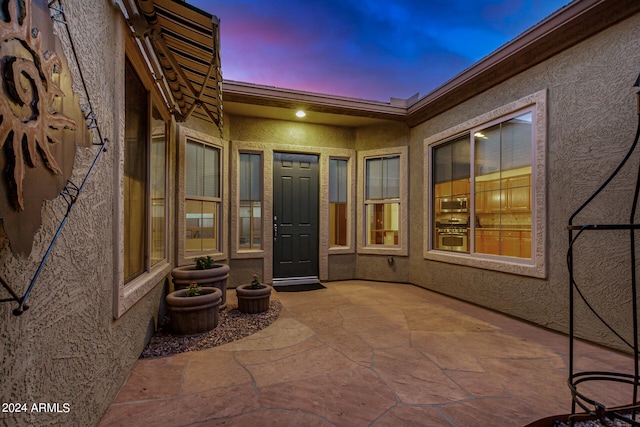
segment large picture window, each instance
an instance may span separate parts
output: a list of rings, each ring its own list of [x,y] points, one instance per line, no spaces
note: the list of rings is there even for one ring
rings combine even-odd
[[[469,121],[472,126],[460,125],[426,140],[429,179],[429,217],[427,258],[544,277],[544,233],[538,232],[537,227],[544,223],[544,192],[545,114],[546,92],[540,92]]]
[[[219,231],[219,220],[221,199],[220,190],[220,149],[192,139],[187,139],[186,146],[185,183],[185,225],[186,229],[185,242],[186,252],[211,252],[220,250]]]
[[[433,175],[432,186],[434,219],[433,248],[447,251],[494,255],[527,259],[531,258],[532,195],[531,156],[533,136],[532,111],[527,111],[494,124],[477,128],[461,137],[433,148]]]

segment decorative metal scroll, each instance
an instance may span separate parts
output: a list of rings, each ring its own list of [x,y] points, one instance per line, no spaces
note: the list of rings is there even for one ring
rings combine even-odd
[[[604,425],[613,425],[615,419],[632,426],[640,426],[640,402],[638,402],[640,387],[638,304],[636,245],[635,231],[640,229],[640,224],[636,220],[636,216],[640,191],[640,168],[638,168],[636,183],[632,199],[628,223],[583,224],[575,225],[576,216],[585,210],[619,173],[631,158],[637,157],[638,143],[640,139],[640,91],[637,92],[637,102],[638,125],[633,143],[621,162],[599,188],[571,215],[567,228],[569,236],[569,249],[567,255],[567,261],[570,279],[570,359],[568,384],[572,394],[572,415],[570,419],[570,426],[585,417],[595,418]],[[606,316],[597,309],[593,301],[589,299],[576,279],[576,272],[574,262],[577,258],[574,252],[576,240],[587,231],[622,231],[629,231],[629,257],[630,267],[628,284],[631,297],[631,310],[633,337],[625,337],[623,332],[616,329],[606,320]],[[575,362],[578,356],[575,352],[576,309],[575,304],[576,299],[581,300],[589,311],[613,334],[633,352],[634,372],[617,372],[595,371],[575,372]],[[600,385],[599,389],[606,389],[606,383],[627,384],[631,390],[629,402],[625,407],[610,407],[592,397],[584,386],[594,382]],[[634,86],[640,87],[640,75]],[[578,406],[585,413],[577,413]],[[619,241],[620,245],[625,244]]]
[[[2,87],[6,91],[0,99],[0,144],[9,158],[5,170],[11,171],[8,181],[17,212],[26,210],[29,205],[36,205],[39,214],[40,200],[27,202],[30,194],[24,187],[26,167],[36,168],[38,157],[54,175],[63,176],[65,180],[61,190],[57,188],[55,196],[61,196],[67,205],[66,212],[25,293],[21,296],[0,276],[0,284],[12,297],[0,300],[0,302],[18,302],[18,307],[12,311],[14,315],[19,315],[29,308],[26,302],[84,186],[106,148],[107,140],[102,138],[70,32],[67,25],[61,1],[0,0],[0,26],[2,38],[0,46]],[[41,31],[33,25],[33,12],[47,15],[52,20],[64,25],[78,69],[88,104],[79,114],[80,118],[75,120],[62,113],[65,104],[62,100],[66,93],[72,93],[69,84],[69,91],[63,91],[58,84],[64,78],[59,75],[65,70],[64,61],[52,50],[46,49],[43,54]],[[73,166],[73,157],[75,153],[75,143],[64,144],[60,133],[63,129],[76,130],[76,123],[85,119],[88,130],[97,133],[100,148],[80,186],[69,180]],[[10,214],[5,209],[1,211],[5,232],[9,235],[7,224],[12,225]],[[67,171],[63,171],[57,160],[57,153],[66,160]],[[15,241],[9,236],[13,251]],[[22,150],[23,145],[27,147],[26,154]],[[52,28],[48,32],[53,37]],[[37,226],[41,222],[38,216]],[[54,184],[60,180],[55,178]]]
[[[12,252],[17,255],[28,256],[32,249],[34,235],[40,229],[42,201],[55,199],[71,177],[77,145],[86,146],[90,144],[90,134],[77,125],[85,120],[78,100],[71,87],[71,78],[68,66],[59,41],[54,35],[47,2],[43,0],[26,1],[18,0],[0,0],[0,168],[3,172],[0,178],[0,215]]]

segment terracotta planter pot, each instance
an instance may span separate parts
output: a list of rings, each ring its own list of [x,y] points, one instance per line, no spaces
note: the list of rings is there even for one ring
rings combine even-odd
[[[238,308],[240,312],[251,314],[259,313],[267,311],[269,309],[270,295],[273,288],[270,285],[262,284],[256,289],[251,289],[251,284],[244,284],[246,285],[241,285],[236,288],[236,293],[238,301]]]
[[[187,297],[187,289],[178,290],[171,293],[166,296],[166,300],[167,308],[170,319],[170,328],[172,332],[177,335],[192,335],[202,333],[215,328],[218,324],[219,312],[219,308],[222,298],[222,293],[219,289],[211,287],[201,288],[201,295],[192,297]]]
[[[227,305],[226,296],[227,284],[227,280],[229,273],[229,266],[225,264],[216,264],[213,268],[200,270],[196,269],[194,265],[183,266],[174,268],[171,273],[174,286],[176,290],[187,288],[191,282],[195,282],[201,287],[214,287],[219,289],[222,293],[222,301],[220,306],[220,310],[224,310]]]

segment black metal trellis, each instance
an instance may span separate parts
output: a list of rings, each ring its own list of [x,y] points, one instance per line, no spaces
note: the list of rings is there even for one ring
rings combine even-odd
[[[0,302],[18,302],[18,307],[13,310],[13,314],[17,316],[20,315],[29,308],[26,302],[60,234],[68,219],[69,215],[88,179],[105,150],[108,139],[102,137],[97,121],[94,109],[91,103],[89,93],[76,50],[66,19],[63,8],[62,0],[50,0],[47,4],[50,11],[50,16],[52,20],[63,25],[66,31],[70,44],[74,59],[76,63],[82,84],[87,100],[88,106],[82,109],[87,125],[89,131],[95,130],[97,134],[99,142],[92,145],[101,146],[79,187],[69,179],[60,194],[67,204],[66,212],[60,224],[27,289],[21,298],[4,279],[0,275],[0,283],[11,296],[11,298],[0,299]],[[55,8],[56,1],[59,6]]]
[[[638,171],[631,210],[628,223],[620,224],[588,224],[574,225],[575,218],[596,196],[602,192],[625,165],[637,149],[640,136],[640,90],[636,93],[638,122],[634,141],[621,162],[604,182],[571,216],[567,227],[569,240],[569,247],[567,255],[567,265],[569,270],[570,284],[570,354],[568,383],[572,396],[572,415],[570,419],[571,427],[583,414],[576,414],[577,406],[591,416],[606,424],[612,420],[620,420],[632,426],[640,426],[640,402],[638,402],[638,394],[640,390],[640,380],[637,291],[635,236],[635,230],[640,229],[640,225],[635,221],[640,189],[640,164]],[[574,277],[574,244],[585,231],[610,231],[612,230],[629,230],[630,266],[631,264],[629,283],[632,296],[633,340],[626,339],[607,322],[588,301]],[[632,350],[634,359],[634,373],[595,371],[575,372],[575,308],[574,303],[577,295],[602,324]],[[593,381],[622,383],[632,385],[632,396],[630,404],[624,407],[610,408],[579,390],[579,385]],[[640,75],[633,86],[640,87]]]

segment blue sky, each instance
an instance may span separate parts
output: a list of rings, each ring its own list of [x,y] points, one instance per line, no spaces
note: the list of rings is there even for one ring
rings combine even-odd
[[[570,0],[399,0],[395,1],[369,0],[187,0],[193,5],[219,17],[221,21],[221,50],[224,79],[372,100],[387,101],[391,98],[408,98],[418,92],[425,95],[567,4]]]

